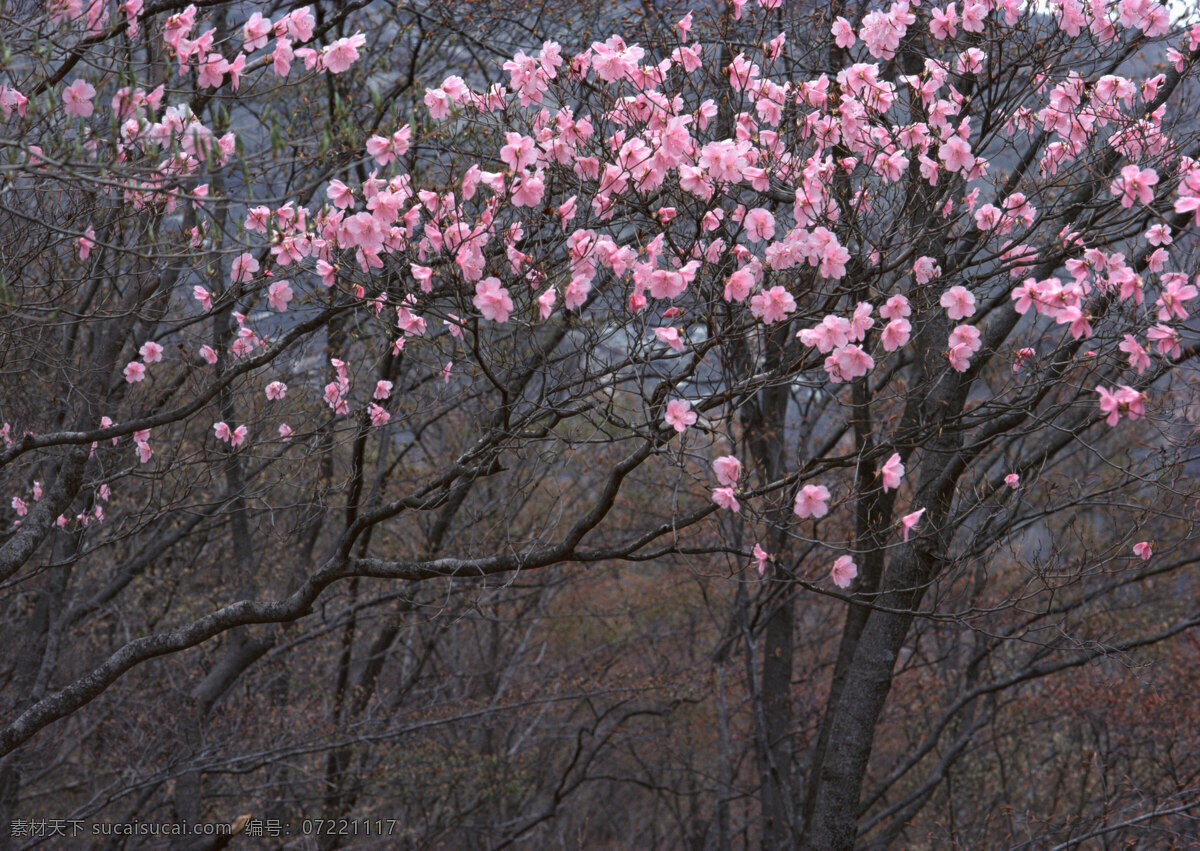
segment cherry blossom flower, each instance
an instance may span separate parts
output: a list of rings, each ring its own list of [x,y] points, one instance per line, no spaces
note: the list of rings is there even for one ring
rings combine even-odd
[[[756,208],[747,212],[743,220],[747,239],[753,242],[772,239],[776,231],[774,216],[767,210],[760,208]]]
[[[243,51],[249,53],[266,46],[269,36],[272,32],[272,24],[269,18],[265,18],[258,12],[254,12],[242,27]]]
[[[976,301],[974,295],[964,287],[956,285],[943,293],[940,299],[941,306],[946,309],[948,318],[952,320],[960,320],[970,317],[976,310]]]
[[[1010,473],[1006,475],[1004,480],[1006,485],[1010,488],[1016,490],[1020,485],[1020,476],[1016,473]]]
[[[217,353],[210,345],[201,345],[199,352],[200,356],[208,363],[211,365],[217,363],[218,357]]]
[[[287,385],[279,381],[272,381],[265,387],[265,394],[269,400],[279,400],[285,398],[287,391]]]
[[[509,291],[501,286],[501,282],[496,277],[487,277],[476,285],[476,295],[473,300],[474,305],[478,309],[485,319],[502,323],[507,322],[510,314],[514,307]]]
[[[385,424],[390,420],[391,416],[385,409],[376,403],[371,403],[369,407],[369,416],[374,427],[379,427]]]
[[[759,575],[762,576],[765,574],[766,564],[770,557],[769,553],[762,548],[760,544],[755,543],[753,550],[753,554],[756,564],[756,568]]]
[[[393,387],[393,382],[385,380],[379,380],[373,393],[373,398],[377,400],[384,400],[390,397]]]
[[[1131,334],[1125,334],[1123,340],[1118,346],[1119,350],[1127,353],[1129,365],[1137,370],[1139,375],[1152,365],[1151,358],[1147,352]]]
[[[901,522],[903,530],[903,538],[904,542],[908,542],[910,533],[912,529],[919,521],[926,509],[924,507],[914,512],[905,515],[901,518]]]
[[[231,439],[232,431],[226,422],[221,421],[214,424],[213,428],[216,438],[219,440],[227,442]]]
[[[933,279],[941,275],[941,269],[932,257],[922,256],[915,261],[913,272],[917,284],[922,285],[926,284]],[[956,289],[963,289],[959,287]]]
[[[62,94],[63,107],[68,114],[84,118],[91,116],[95,108],[91,100],[96,95],[96,89],[84,79],[78,79],[63,89]]]
[[[750,301],[752,314],[762,319],[765,324],[773,324],[784,319],[797,308],[794,299],[784,286],[779,285],[753,296]]]
[[[888,352],[896,351],[908,343],[911,333],[911,325],[907,319],[899,318],[890,322],[885,327],[880,337],[884,350]]]
[[[665,423],[681,433],[697,421],[698,415],[691,408],[691,403],[686,400],[672,400],[667,403],[664,418]]]
[[[145,365],[138,361],[130,361],[124,369],[125,380],[130,383],[134,383],[142,381],[145,377],[146,371]]]
[[[359,59],[359,49],[366,44],[366,35],[360,32],[348,37],[338,39],[323,49],[323,59],[325,67],[333,74],[338,74],[348,70],[353,63]]]
[[[233,260],[231,264],[231,281],[235,283],[250,281],[259,270],[260,266],[256,259],[248,253],[243,253]]]
[[[794,501],[794,512],[798,518],[805,519],[811,517],[815,519],[825,516],[828,512],[827,502],[830,498],[830,491],[824,485],[805,485],[798,492]]]
[[[1130,208],[1136,202],[1142,205],[1148,204],[1153,200],[1154,194],[1153,187],[1160,181],[1157,173],[1152,169],[1141,169],[1135,165],[1128,165],[1123,168],[1120,175],[1110,186],[1110,192],[1114,195],[1119,196],[1121,207]]]
[[[883,466],[880,471],[882,479],[882,486],[885,493],[889,490],[898,488],[901,480],[905,472],[905,468],[898,453],[893,453],[888,460]]]
[[[278,432],[282,440],[286,441],[290,441],[293,431],[288,424],[284,423],[278,427]]]
[[[858,574],[857,566],[851,557],[847,555],[843,555],[836,559],[831,569],[831,576],[832,580],[837,587],[844,589],[849,587]]]
[[[290,282],[287,280],[279,280],[272,283],[268,289],[268,303],[275,310],[279,312],[287,312],[288,303],[293,299],[294,294],[290,287]]]
[[[748,297],[755,282],[755,277],[753,269],[749,265],[735,271],[727,281],[724,290],[723,299],[728,302],[742,302]]]
[[[1151,543],[1147,541],[1142,541],[1137,543],[1133,547],[1133,552],[1143,560],[1149,560],[1153,554],[1153,548]]]
[[[846,18],[840,16],[836,18],[830,32],[835,36],[835,43],[837,47],[845,49],[853,46],[856,40],[853,29],[850,23]]]
[[[726,455],[714,459],[712,466],[717,478],[721,485],[729,487],[735,487],[742,470],[742,463],[734,456]]]
[[[28,513],[28,508],[26,502],[19,497],[15,496],[11,499],[11,504],[18,516],[26,516]]]
[[[139,352],[142,357],[147,364],[159,362],[162,360],[163,348],[160,344],[152,341],[147,341],[140,347]]]
[[[229,437],[230,444],[235,447],[243,444],[247,436],[248,430],[244,424],[236,427],[231,433]]]
[[[731,487],[716,488],[712,492],[712,501],[717,505],[722,508],[736,513],[740,511],[740,505]]]
[[[139,462],[143,464],[148,463],[153,455],[153,451],[149,443],[145,441],[138,441],[135,445],[136,451],[138,455]]]
[[[1111,427],[1116,426],[1122,414],[1133,420],[1145,416],[1143,394],[1126,385],[1122,385],[1115,391],[1110,391],[1102,386],[1095,389],[1100,396],[1099,406],[1102,413],[1106,414],[1106,423]]]
[[[85,231],[84,235],[77,240],[79,255],[81,261],[86,261],[90,255],[91,249],[94,247],[96,234],[94,228],[90,226]]]
[[[659,341],[666,344],[672,349],[676,351],[680,351],[685,347],[680,335],[679,329],[674,327],[659,327],[654,329],[654,334]]]

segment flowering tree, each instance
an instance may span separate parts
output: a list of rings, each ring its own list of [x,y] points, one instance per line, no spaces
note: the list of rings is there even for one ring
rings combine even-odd
[[[470,50],[499,43],[462,26],[452,43],[435,11],[353,3],[265,8],[94,0],[19,14],[3,29],[3,417],[0,468],[10,522],[0,536],[0,574],[14,598],[5,615],[24,649],[8,675],[5,784],[15,800],[26,749],[166,655],[192,653],[182,734],[201,742],[214,705],[336,598],[344,640],[328,717],[347,727],[367,713],[400,626],[383,626],[363,651],[357,612],[390,599],[396,618],[423,605],[412,589],[599,564],[676,560],[734,583],[720,668],[737,642],[750,660],[758,834],[766,848],[832,848],[899,837],[1002,710],[996,697],[1031,681],[1173,638],[1199,622],[1180,595],[1121,623],[1108,615],[1116,595],[1177,571],[1194,556],[1189,314],[1200,211],[1200,137],[1189,116],[1200,34],[1155,0],[1064,1],[1045,13],[1011,0],[928,6],[902,2],[791,10],[774,0],[647,21],[643,42],[626,33],[533,40],[495,65]],[[949,690],[908,748],[878,736],[896,680],[931,643],[948,659]],[[839,626],[820,698],[794,693],[799,623],[835,604]],[[324,814],[354,811],[350,749],[334,746],[324,766]],[[172,806],[183,819],[203,816],[204,770],[179,771]],[[509,825],[508,841],[553,817],[571,784],[562,782],[545,807]],[[729,845],[729,778],[716,816],[719,844]]]

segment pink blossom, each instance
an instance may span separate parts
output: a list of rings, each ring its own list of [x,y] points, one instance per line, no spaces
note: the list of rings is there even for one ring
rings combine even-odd
[[[385,424],[390,420],[391,416],[383,407],[375,403],[371,403],[369,407],[369,416],[374,427],[379,427]]]
[[[919,521],[926,509],[924,507],[916,511],[903,516],[901,522],[903,529],[903,538],[904,542],[908,542],[910,531]]]
[[[1147,330],[1147,337],[1150,343],[1157,343],[1159,353],[1173,358],[1181,357],[1180,335],[1178,331],[1163,324],[1159,323]]]
[[[312,39],[316,22],[309,5],[295,10],[275,24],[276,35],[281,34],[281,29],[300,44]]]
[[[92,115],[95,108],[91,100],[96,95],[96,89],[86,81],[82,79],[78,79],[63,89],[62,98],[64,109],[68,114],[86,118]]]
[[[1136,369],[1140,375],[1151,366],[1150,356],[1131,334],[1125,334],[1123,340],[1118,346],[1119,350],[1127,353],[1130,367]]]
[[[1173,318],[1187,319],[1189,314],[1183,303],[1196,298],[1199,293],[1196,287],[1189,283],[1186,275],[1178,273],[1163,274],[1164,287],[1160,296],[1156,301],[1157,319],[1161,322],[1169,321]]]
[[[231,439],[232,431],[228,425],[223,420],[214,424],[213,427],[214,432],[217,439],[227,442]]]
[[[889,490],[898,488],[902,477],[905,473],[905,468],[898,453],[893,453],[881,469],[882,486],[885,493]]]
[[[278,427],[278,432],[281,438],[285,441],[290,441],[293,431],[288,424],[284,423]]]
[[[233,260],[231,264],[231,280],[235,283],[250,281],[259,270],[259,263],[253,256],[248,253],[243,253]]]
[[[794,502],[794,512],[799,518],[803,519],[811,517],[815,519],[825,516],[828,512],[827,502],[830,498],[830,491],[824,485],[804,485],[797,493]]]
[[[210,292],[202,286],[197,285],[193,287],[193,296],[200,304],[204,311],[209,311],[212,307],[212,297]]]
[[[973,326],[964,324],[955,327],[951,333],[948,342],[948,347],[964,346],[969,354],[973,354],[981,348],[981,336],[979,330]]]
[[[1147,541],[1143,541],[1136,543],[1133,547],[1133,552],[1143,560],[1149,560],[1153,554],[1152,544]]]
[[[691,403],[686,400],[672,400],[667,403],[664,418],[665,423],[681,433],[696,422],[698,418],[697,414],[691,410]]]
[[[940,146],[938,156],[950,172],[961,171],[966,174],[974,167],[975,159],[969,143],[965,140],[958,136],[953,136]]]
[[[880,337],[884,350],[890,352],[898,350],[908,343],[911,333],[911,326],[908,320],[903,318],[898,318],[890,322],[885,327]]]
[[[443,89],[439,88],[427,88],[424,97],[424,103],[429,111],[432,118],[439,121],[449,117],[451,102],[449,97]]]
[[[514,306],[507,289],[503,288],[498,278],[488,276],[476,285],[476,295],[473,300],[474,305],[486,319],[503,323],[507,321]]]
[[[957,320],[968,318],[976,311],[976,301],[974,295],[963,286],[953,286],[940,297],[940,303],[947,311],[948,319]]]
[[[836,350],[830,357],[836,368],[837,377],[835,381],[840,380],[844,381],[864,376],[874,367],[874,360],[859,345],[845,345]],[[827,359],[826,368],[828,372],[830,364]]]
[[[1014,490],[1018,488],[1020,484],[1020,476],[1016,473],[1008,473],[1005,477],[1004,481],[1007,486]]]
[[[265,394],[269,400],[279,400],[285,398],[287,391],[287,385],[279,381],[272,381],[265,387]]]
[[[243,44],[243,51],[248,53],[265,46],[272,31],[272,25],[269,18],[265,18],[258,12],[254,12],[242,27]]]
[[[735,513],[740,512],[740,505],[731,487],[723,487],[712,490],[712,501],[720,507]]]
[[[511,199],[514,205],[520,207],[534,207],[541,203],[545,190],[545,184],[541,170],[531,173],[526,171],[520,174],[514,184]]]
[[[1122,414],[1133,421],[1145,415],[1143,394],[1126,385],[1122,385],[1115,391],[1110,391],[1102,386],[1095,389],[1100,396],[1099,406],[1102,413],[1106,414],[1106,422],[1111,427],[1116,426]]]
[[[1128,165],[1122,169],[1120,176],[1110,186],[1110,192],[1120,197],[1121,207],[1130,208],[1136,202],[1143,205],[1149,204],[1153,200],[1154,194],[1153,186],[1158,183],[1159,177],[1153,169],[1141,169],[1135,165]]]
[[[752,297],[750,301],[752,314],[762,319],[765,324],[771,324],[783,320],[797,308],[793,296],[781,285],[759,293]]]
[[[146,371],[145,365],[138,361],[130,361],[124,369],[125,380],[130,383],[134,383],[142,381],[145,377]]]
[[[26,516],[28,513],[28,508],[26,503],[20,497],[14,496],[11,501],[11,505],[16,512],[18,516]]]
[[[207,345],[202,345],[199,351],[201,357],[210,364],[217,364],[218,356],[215,350],[211,346]]]
[[[142,357],[147,364],[159,362],[162,360],[163,348],[160,344],[152,341],[147,341],[140,347],[139,352]]]
[[[744,266],[733,273],[726,283],[723,296],[727,302],[741,302],[747,298],[755,282],[755,277],[752,267]]]
[[[770,556],[757,542],[753,549],[753,555],[756,562],[756,569],[760,576],[765,575],[766,564]]]
[[[857,566],[851,557],[847,555],[843,555],[836,559],[831,569],[831,576],[832,580],[837,587],[844,589],[849,587],[858,574]]]
[[[222,85],[224,77],[230,68],[229,62],[219,53],[211,53],[199,64],[197,80],[198,85],[202,87],[218,88]]]
[[[826,316],[815,328],[803,329],[796,334],[806,346],[814,347],[824,354],[830,352],[837,348],[845,345],[849,342],[850,324],[847,320],[831,314]]]
[[[85,230],[84,235],[77,240],[80,259],[82,261],[87,260],[90,255],[91,250],[95,244],[94,240],[96,235],[94,228],[90,226]]]
[[[326,195],[338,209],[347,209],[354,206],[355,200],[352,192],[349,187],[340,180],[334,179],[330,183],[326,190]]]
[[[393,382],[385,380],[378,380],[372,397],[377,400],[384,400],[390,397],[393,387]]]
[[[850,22],[845,18],[840,16],[836,18],[830,32],[835,36],[835,43],[837,47],[845,49],[853,46],[856,40],[854,32]]]
[[[949,363],[953,369],[959,372],[965,372],[970,366],[970,358],[974,352],[966,344],[960,344],[951,347],[948,353]]]
[[[556,290],[551,286],[538,297],[539,313],[540,318],[544,320],[548,319],[552,312],[557,296]]]
[[[288,304],[293,298],[294,294],[290,287],[290,282],[287,280],[278,280],[270,285],[268,289],[268,303],[275,310],[279,312],[286,312]]]
[[[276,45],[272,55],[272,66],[275,73],[281,77],[285,77],[289,74],[291,64],[294,58],[294,52],[292,48],[290,39],[284,37],[276,38]]]
[[[736,457],[727,455],[714,459],[712,466],[719,482],[722,486],[735,487],[742,471],[742,464]]]
[[[654,329],[654,334],[659,341],[666,344],[672,349],[676,351],[680,351],[685,347],[680,335],[679,329],[674,327],[660,327]]]
[[[248,431],[247,427],[243,424],[236,427],[229,436],[229,441],[232,446],[238,446],[243,444],[246,438]]]
[[[914,277],[918,285],[926,284],[931,280],[941,275],[941,270],[932,257],[923,256],[918,258],[914,265]]]
[[[149,443],[145,441],[140,441],[136,443],[136,449],[140,463],[147,464],[153,455],[153,451]]]
[[[743,220],[747,239],[753,242],[772,239],[776,231],[774,216],[767,210],[760,208],[755,208],[747,212]]]
[[[864,339],[868,330],[875,324],[871,315],[873,308],[868,302],[858,302],[849,322],[848,340],[852,342],[857,342]]]
[[[364,46],[366,42],[366,35],[360,32],[352,36],[338,39],[323,49],[323,59],[325,67],[333,74],[338,74],[348,70],[353,63],[358,60],[360,55],[358,49]]]

